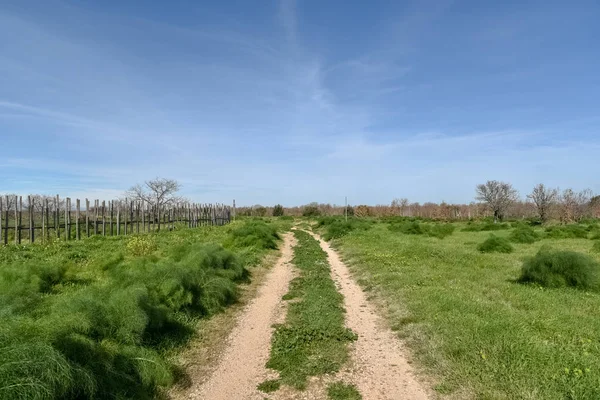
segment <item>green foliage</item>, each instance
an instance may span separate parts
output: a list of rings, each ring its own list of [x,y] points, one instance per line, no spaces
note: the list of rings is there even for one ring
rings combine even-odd
[[[465,232],[475,232],[490,231],[494,231],[510,229],[510,225],[507,223],[501,223],[485,222],[481,223],[468,221],[467,226],[462,230]]]
[[[509,236],[509,240],[514,243],[531,244],[535,242],[541,238],[536,231],[530,227],[525,225],[520,225],[512,231]]]
[[[158,248],[156,241],[154,237],[150,235],[138,235],[130,237],[128,240],[126,247],[129,253],[135,256],[145,256],[149,255],[153,252]]]
[[[257,388],[260,391],[267,393],[271,393],[276,391],[279,390],[281,384],[279,380],[267,380],[258,385]]]
[[[174,382],[174,369],[169,352],[184,344],[194,333],[201,318],[209,317],[235,301],[238,296],[238,284],[248,279],[247,261],[248,249],[255,255],[263,254],[277,235],[272,226],[251,220],[231,227],[210,227],[140,236],[83,240],[79,242],[57,242],[46,245],[11,246],[0,249],[0,381],[0,398],[47,399],[77,399],[84,398],[107,399],[152,399]],[[228,250],[217,243],[228,243]]]
[[[404,221],[402,222],[396,222],[389,225],[388,229],[392,231],[410,235],[425,235],[442,239],[453,234],[455,230],[455,226],[449,223],[445,224],[440,223],[428,224],[423,224],[417,221]]]
[[[592,252],[596,253],[600,253],[600,241],[595,241],[591,249]]]
[[[361,400],[362,396],[355,386],[353,385],[346,384],[342,382],[336,382],[329,385],[327,391],[329,399],[334,400]]]
[[[256,246],[263,249],[277,249],[277,241],[280,237],[275,226],[260,220],[250,220],[233,228],[231,232],[234,244],[240,247],[245,247]]]
[[[309,234],[301,231],[295,231],[298,241],[293,262],[301,270],[301,275],[292,282],[287,298],[297,299],[289,307],[285,324],[278,326],[273,336],[271,352],[267,366],[280,372],[281,382],[300,389],[305,388],[307,377],[337,372],[348,358],[347,342],[355,340],[357,336],[344,326],[343,297],[337,290],[331,277],[326,254]]]
[[[303,217],[317,217],[321,215],[321,213],[317,204],[316,203],[312,203],[305,206],[304,206],[302,214]]]
[[[280,204],[278,204],[274,206],[273,211],[273,216],[275,217],[279,217],[284,216],[284,209],[282,205]]]
[[[510,253],[514,251],[514,248],[506,238],[500,237],[494,235],[490,235],[483,243],[479,244],[477,248],[480,252],[485,253],[497,252],[502,253]]]
[[[345,235],[355,230],[367,230],[371,228],[372,224],[369,222],[364,220],[360,220],[352,218],[347,221],[343,220],[336,220],[328,224],[325,232],[323,238],[327,241],[340,238]]]
[[[555,226],[547,227],[545,231],[546,231],[546,237],[554,239],[575,239],[579,238],[586,239],[588,236],[588,230],[584,226],[573,224],[574,225]]]
[[[557,251],[547,248],[542,248],[535,256],[528,259],[523,263],[520,282],[533,282],[545,287],[571,287],[588,290],[600,290],[600,264],[588,255],[571,251]]]
[[[600,293],[578,290],[550,290],[537,285],[513,284],[520,273],[523,260],[536,254],[538,245],[516,246],[514,253],[492,256],[475,251],[475,246],[490,234],[485,232],[457,232],[444,240],[429,240],[420,235],[390,234],[386,224],[377,224],[367,231],[359,231],[338,240],[336,244],[345,259],[350,260],[353,273],[362,288],[375,298],[385,299],[383,312],[389,323],[410,349],[420,370],[436,381],[435,389],[441,397],[464,398],[491,399],[521,399],[532,398],[548,400],[581,399],[600,399],[600,343],[597,339],[600,331]],[[588,253],[592,243],[584,240],[565,240],[543,239],[554,247],[588,254],[600,262],[600,256]]]

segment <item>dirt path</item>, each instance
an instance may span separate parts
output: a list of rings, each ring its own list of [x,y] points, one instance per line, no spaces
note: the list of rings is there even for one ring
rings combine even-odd
[[[282,246],[282,255],[267,277],[257,296],[246,308],[240,316],[235,327],[227,339],[228,345],[216,369],[209,379],[199,387],[192,389],[189,399],[219,400],[246,399],[262,399],[266,396],[255,388],[262,381],[265,371],[265,365],[269,356],[272,334],[273,330],[272,325],[280,319],[283,305],[282,296],[287,294],[289,283],[293,276],[293,271],[291,265],[295,240],[292,233],[287,233],[284,237],[284,242]],[[195,382],[200,380],[192,377]]]
[[[347,312],[346,317],[346,325],[358,335],[358,339],[352,346],[351,357],[352,363],[335,377],[347,382],[355,384],[365,400],[391,400],[402,399],[419,400],[428,398],[425,391],[415,378],[411,368],[407,361],[404,348],[392,331],[386,327],[378,316],[374,307],[367,301],[366,296],[351,276],[348,268],[333,249],[317,235],[311,233],[320,243],[321,247],[328,255],[333,277],[344,297],[344,304]]]

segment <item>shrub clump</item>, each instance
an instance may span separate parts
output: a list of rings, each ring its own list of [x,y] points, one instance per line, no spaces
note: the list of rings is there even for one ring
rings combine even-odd
[[[494,235],[490,235],[490,237],[483,242],[484,243],[479,244],[477,248],[480,252],[485,253],[495,252],[504,253],[510,253],[515,250],[507,238],[499,237]]]
[[[509,238],[510,241],[516,243],[531,244],[535,242],[540,239],[538,234],[535,230],[528,226],[519,226],[510,233]]]
[[[592,247],[591,251],[595,253],[600,253],[600,241],[595,241]]]
[[[282,205],[280,204],[276,204],[273,209],[272,214],[274,217],[279,217],[284,216],[284,209]]]
[[[465,232],[471,232],[492,231],[505,230],[510,229],[510,225],[506,223],[496,223],[490,222],[478,223],[468,222],[466,227],[462,230]]]
[[[355,230],[366,230],[370,229],[371,225],[370,223],[363,220],[349,219],[348,221],[340,220],[336,220],[327,225],[326,224],[327,228],[323,238],[327,241],[340,238]]]
[[[571,251],[555,251],[547,248],[543,248],[533,257],[526,260],[523,265],[521,275],[518,281],[526,283],[536,283],[542,286],[555,288],[562,287],[572,287],[580,289],[597,291],[600,287],[600,264],[591,257],[587,255]]]
[[[417,221],[409,221],[407,222],[393,223],[388,226],[388,229],[394,232],[398,232],[411,235],[425,235],[442,239],[453,234],[455,228],[453,224],[422,224]]]
[[[254,246],[265,249],[277,249],[277,242],[280,238],[280,237],[275,226],[266,223],[260,220],[252,220],[246,222],[242,225],[233,228],[231,232],[233,242],[236,246],[243,247],[250,247]]]
[[[557,226],[553,226],[546,228],[546,235],[548,238],[559,239],[575,239],[580,238],[587,239],[588,235],[588,231],[585,226],[575,225]]]

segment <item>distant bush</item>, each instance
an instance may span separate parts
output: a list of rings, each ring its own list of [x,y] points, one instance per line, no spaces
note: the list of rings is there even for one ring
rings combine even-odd
[[[280,217],[284,215],[284,209],[282,205],[278,204],[274,206],[273,211],[273,216],[276,217]]]
[[[439,224],[429,225],[426,233],[430,236],[436,237],[442,239],[448,236],[452,235],[455,230],[455,226],[451,224],[447,223],[448,224]]]
[[[466,227],[462,231],[469,232],[494,231],[510,229],[510,225],[507,223],[500,223],[486,222],[482,223],[472,222],[468,222]]]
[[[588,236],[588,231],[586,227],[579,225],[573,224],[575,225],[555,226],[547,227],[545,231],[548,238],[559,239],[572,239],[581,238],[586,239]]]
[[[326,231],[322,237],[327,241],[340,238],[355,230],[366,230],[370,229],[372,224],[370,222],[354,219],[348,219],[347,223],[345,220],[337,220],[327,225]]]
[[[233,241],[237,246],[246,247],[256,246],[260,248],[269,249],[277,249],[277,241],[280,237],[275,227],[259,220],[250,220],[232,229],[231,233]]]
[[[535,242],[540,239],[538,234],[535,230],[528,226],[519,226],[512,231],[509,236],[509,241],[516,243],[531,244]]]
[[[580,289],[592,290],[596,290],[600,289],[600,264],[591,257],[587,255],[570,251],[557,251],[546,248],[543,248],[533,257],[524,262],[519,280],[522,282],[530,282],[537,283],[546,287],[572,287]]]
[[[495,252],[506,253],[510,253],[514,251],[514,248],[506,238],[500,237],[492,235],[477,247],[480,252],[486,253]]]
[[[302,216],[307,217],[316,217],[321,215],[321,213],[319,209],[317,204],[310,204],[303,207]]]
[[[323,216],[318,218],[315,227],[318,228],[324,227],[332,224],[337,222],[345,220],[345,218],[340,216]]]
[[[421,235],[425,233],[425,230],[420,223],[416,221],[408,222],[394,223],[389,225],[388,229],[394,232],[400,232],[405,234],[416,235]]]
[[[423,224],[417,221],[403,221],[405,222],[393,223],[388,226],[388,229],[394,232],[398,232],[411,235],[425,235],[442,239],[453,234],[455,226],[451,224]]]

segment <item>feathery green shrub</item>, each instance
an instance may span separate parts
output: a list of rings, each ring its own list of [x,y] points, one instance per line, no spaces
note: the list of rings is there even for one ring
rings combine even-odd
[[[490,231],[494,231],[510,229],[510,225],[508,223],[504,223],[482,222],[484,223],[472,222],[471,221],[467,223],[467,226],[462,230],[465,232],[473,232]]]
[[[483,242],[484,243],[479,244],[477,248],[480,252],[485,253],[495,252],[504,253],[510,253],[514,251],[514,248],[506,238],[500,237],[494,235],[490,235],[490,237]]]
[[[551,287],[555,288],[568,286],[580,289],[591,290],[600,290],[600,264],[588,255],[571,251],[558,251],[547,248],[542,248],[535,256],[528,259],[523,263],[521,275],[519,280],[522,282],[533,282],[545,287]]]
[[[519,226],[512,231],[509,236],[509,241],[516,243],[531,244],[535,242],[540,239],[539,235],[535,230],[528,226]]]
[[[586,228],[580,225],[572,224],[574,225],[556,226],[547,227],[545,231],[548,238],[559,239],[572,239],[581,238],[586,239],[588,236],[588,232]]]

